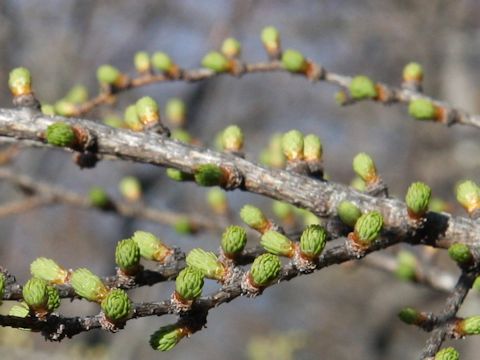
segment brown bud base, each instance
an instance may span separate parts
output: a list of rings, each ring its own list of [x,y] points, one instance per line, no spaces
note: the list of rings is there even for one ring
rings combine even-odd
[[[423,90],[422,82],[414,79],[409,79],[402,82],[401,86],[403,89],[421,93]]]
[[[222,187],[226,190],[232,190],[238,188],[243,184],[243,179],[244,181],[242,174],[236,169],[232,167],[221,167],[222,173],[222,178],[220,184],[221,188]]]
[[[174,291],[170,297],[171,303],[173,310],[176,314],[180,314],[185,313],[191,310],[192,305],[194,301],[192,300],[187,300],[182,298],[180,294],[176,291]]]
[[[270,60],[274,61],[276,60],[280,60],[281,58],[282,52],[280,43],[278,42],[279,43],[265,44],[264,47]]]
[[[376,176],[366,180],[366,188],[365,193],[372,196],[377,197],[388,197],[388,189],[386,185],[383,181],[379,176]]]
[[[410,224],[411,225],[415,228],[422,228],[425,223],[426,222],[425,213],[417,214],[419,213],[414,213],[411,209],[407,208],[408,219]]]
[[[345,243],[347,249],[349,253],[353,254],[357,259],[363,258],[366,254],[366,252],[369,248],[370,247],[366,244],[362,243],[358,237],[356,236],[354,232],[352,232],[348,234],[347,239]]]
[[[134,268],[128,269],[123,269],[123,270],[117,267],[116,269],[117,281],[117,286],[121,285],[128,288],[133,287],[135,284],[135,278],[136,274],[142,270],[143,270],[143,265],[139,265]]]
[[[394,102],[395,101],[395,97],[393,92],[388,88],[381,84],[376,84],[375,86],[377,94],[376,98],[374,99],[385,104],[390,104]]]
[[[232,75],[236,77],[241,77],[246,71],[246,65],[242,62],[236,59],[229,59],[228,70],[228,72]]]
[[[165,75],[169,77],[167,78],[174,79],[179,79],[183,77],[183,71],[178,65],[174,64],[173,64],[169,70],[167,71]]]
[[[318,258],[311,258],[301,252],[300,245],[300,243],[295,243],[294,251],[293,255],[292,260],[293,265],[302,273],[306,274],[311,273],[317,268],[318,260]]]
[[[125,320],[120,322],[119,321],[115,322],[114,322],[107,318],[103,310],[100,314],[99,322],[101,326],[102,329],[110,332],[115,333],[122,329],[123,329],[124,326],[126,322]]]
[[[322,180],[324,179],[324,170],[323,161],[319,160],[308,160],[309,159],[306,160],[309,171],[309,176],[310,176],[317,179]]]
[[[119,91],[120,90],[127,88],[131,86],[131,79],[125,74],[120,74],[120,75],[113,85],[106,84],[102,84],[100,85],[101,89],[102,92],[108,94],[113,94]]]
[[[155,122],[145,123],[144,131],[146,131],[154,133],[168,137],[170,137],[171,133],[168,127],[167,127],[158,121],[153,121]]]
[[[243,275],[241,282],[242,294],[248,297],[253,298],[259,295],[261,295],[265,287],[261,287],[257,285],[254,283],[252,278],[251,277],[250,272],[248,272]]]
[[[320,65],[319,65],[308,59],[306,60],[307,64],[305,74],[308,80],[312,81],[310,82],[315,82],[321,80],[325,78],[325,69]]]
[[[288,171],[303,175],[308,175],[310,174],[310,170],[306,161],[300,160],[287,160],[286,169]]]
[[[15,96],[14,96],[12,101],[14,106],[17,107],[21,107],[28,108],[36,110],[40,110],[41,106],[39,101],[36,98],[33,92],[32,93]]]
[[[80,169],[87,168],[94,168],[99,160],[98,156],[95,153],[87,151],[81,153],[77,152],[73,155],[72,159],[74,163],[78,165]]]

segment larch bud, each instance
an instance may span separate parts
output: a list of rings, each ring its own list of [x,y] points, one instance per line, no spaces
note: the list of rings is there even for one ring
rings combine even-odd
[[[366,76],[362,75],[358,75],[353,78],[350,83],[349,88],[350,94],[353,99],[357,100],[368,99],[372,99],[377,97],[377,90],[372,80]]]
[[[283,152],[287,159],[291,161],[301,160],[303,156],[304,144],[304,139],[303,135],[300,131],[296,130],[291,130],[283,135],[281,144]]]
[[[48,284],[47,289],[47,294],[48,298],[46,306],[46,311],[50,313],[51,312],[55,311],[59,307],[61,302],[60,297],[60,295],[58,291],[54,286]]]
[[[127,127],[123,119],[115,115],[106,115],[102,120],[102,121],[104,124],[113,128],[125,128]]]
[[[42,114],[50,116],[54,116],[56,115],[55,108],[53,105],[45,103],[42,103],[41,108],[41,110]]]
[[[31,275],[36,278],[39,278],[53,284],[63,284],[67,281],[68,275],[68,271],[59,265],[53,260],[45,257],[41,257],[36,259],[31,263],[30,268]]]
[[[172,69],[175,65],[173,61],[169,55],[163,52],[156,52],[152,55],[151,60],[152,64],[155,69],[162,72],[168,72],[172,70]]]
[[[71,277],[70,282],[76,294],[90,301],[96,302],[100,302],[104,299],[108,292],[107,288],[100,278],[89,270],[85,268],[80,268],[73,271]]]
[[[270,224],[266,217],[260,209],[254,206],[248,204],[243,206],[240,212],[240,216],[243,222],[252,228],[262,233],[268,228]]]
[[[457,324],[456,328],[458,332],[462,335],[479,335],[480,333],[480,316],[472,316],[474,317],[470,317],[460,320]]]
[[[223,251],[227,256],[232,257],[239,253],[243,251],[247,241],[247,234],[244,228],[234,225],[232,225],[227,227],[222,235],[221,242],[221,246]]]
[[[0,305],[1,303],[3,298],[4,292],[5,294],[6,279],[5,274],[2,272],[0,272]]]
[[[439,351],[435,356],[434,360],[460,360],[460,356],[458,352],[455,348],[451,347],[447,347]]]
[[[398,318],[399,316],[400,320],[409,325],[417,324],[421,322],[424,318],[420,312],[411,307],[404,307],[398,314]]]
[[[8,83],[10,91],[14,97],[19,96],[32,94],[32,90],[31,86],[32,84],[32,80],[30,72],[27,68],[23,67],[19,67],[12,70],[9,74],[9,79]]]
[[[208,204],[216,214],[222,215],[225,214],[228,209],[228,202],[226,194],[221,188],[215,187],[211,189],[210,189],[207,194],[207,202]]]
[[[149,72],[151,68],[150,57],[148,53],[144,51],[138,51],[134,56],[134,65],[137,72],[142,73],[147,73]]]
[[[436,118],[437,114],[437,110],[434,104],[430,100],[424,99],[416,99],[409,102],[408,111],[411,116],[419,120],[431,120]]]
[[[338,215],[341,221],[346,225],[352,227],[354,226],[358,219],[362,214],[361,210],[353,203],[349,201],[344,200],[338,205],[337,210]]]
[[[90,188],[89,193],[89,200],[92,205],[99,208],[106,208],[110,203],[110,199],[108,195],[105,190],[101,187],[97,186],[94,186]]]
[[[152,97],[146,96],[139,99],[136,103],[136,108],[137,114],[142,124],[147,125],[154,124],[160,121],[159,107],[156,101]]]
[[[261,33],[261,40],[267,52],[270,56],[276,56],[280,51],[280,36],[279,31],[274,27],[272,26],[268,26],[264,28],[263,29]]]
[[[167,176],[171,179],[175,181],[186,181],[194,179],[192,178],[194,177],[190,174],[183,172],[180,170],[172,168],[167,168],[166,171]]]
[[[211,279],[222,280],[225,274],[225,268],[213,252],[208,252],[200,248],[195,248],[190,251],[186,258],[187,265],[199,269],[204,275],[204,276]]]
[[[309,134],[304,137],[304,143],[303,156],[306,161],[321,161],[323,153],[323,149],[321,141],[319,137],[313,134]]]
[[[225,39],[222,44],[221,51],[227,58],[236,58],[240,56],[241,50],[241,45],[239,41],[232,37]]]
[[[416,182],[411,184],[407,191],[405,199],[409,213],[417,217],[421,217],[427,212],[431,196],[431,190],[429,186],[422,182]]]
[[[204,274],[200,269],[193,267],[188,266],[180,272],[176,279],[176,286],[175,288],[178,295],[184,300],[192,301],[196,299],[201,296],[202,291],[204,283]]]
[[[202,164],[196,168],[194,176],[195,182],[199,185],[207,187],[221,185],[223,180],[224,176],[222,169],[218,165],[212,164]]]
[[[115,85],[120,80],[121,76],[121,72],[116,68],[110,65],[106,64],[101,66],[97,69],[97,79],[100,84],[111,85]]]
[[[287,70],[291,72],[304,72],[307,68],[307,62],[304,56],[298,51],[292,49],[288,49],[283,52],[281,62],[282,60],[282,66]]]
[[[414,62],[410,62],[404,67],[403,72],[403,80],[409,82],[421,82],[423,79],[424,74],[422,66],[418,63]]]
[[[151,347],[155,350],[164,351],[168,351],[175,347],[182,338],[188,335],[188,331],[184,328],[180,327],[176,325],[169,325],[161,328],[150,336],[150,343]]]
[[[472,262],[473,258],[473,257],[472,253],[470,249],[466,244],[458,243],[453,243],[448,249],[448,253],[451,258],[456,262],[461,265],[467,265]]]
[[[293,218],[294,214],[294,207],[288,203],[280,201],[275,200],[272,204],[272,210],[275,215],[283,221],[288,221]]]
[[[70,89],[64,98],[65,100],[74,104],[80,104],[84,102],[88,99],[88,91],[86,87],[82,85],[76,85]]]
[[[35,310],[38,310],[46,308],[48,300],[48,293],[47,288],[48,284],[45,280],[37,278],[32,278],[23,286],[22,293],[23,299],[29,307]]]
[[[107,319],[114,323],[125,319],[129,315],[132,310],[132,303],[127,294],[125,290],[121,289],[114,289],[109,291],[101,303],[101,307]]]
[[[276,231],[270,230],[262,234],[260,243],[267,251],[273,254],[281,256],[292,257],[294,253],[294,243],[284,235]]]
[[[144,127],[137,113],[136,105],[131,105],[126,108],[124,115],[124,119],[125,123],[128,127],[130,129],[134,131],[142,131]]]
[[[223,130],[222,135],[222,145],[224,150],[229,151],[241,151],[243,147],[244,141],[244,136],[243,132],[239,126],[235,125],[231,125]]]
[[[138,246],[140,251],[140,255],[145,259],[154,261],[161,262],[165,260],[167,256],[171,255],[172,251],[173,250],[168,247],[153,234],[148,232],[142,231],[137,231],[133,234],[132,238]]]
[[[368,184],[375,182],[378,178],[376,167],[374,162],[372,158],[368,154],[364,153],[359,153],[354,157],[353,162],[353,168],[356,174],[363,180]]]
[[[417,259],[414,254],[409,251],[403,250],[397,254],[397,262],[395,270],[395,274],[400,280],[409,281],[414,281],[417,276]]]
[[[178,126],[182,126],[185,124],[186,116],[186,107],[185,102],[178,98],[172,98],[167,101],[165,109],[166,117],[173,125]]]
[[[193,225],[191,221],[188,216],[183,216],[181,217],[175,221],[174,226],[175,231],[179,234],[192,234],[195,230]]]
[[[55,114],[61,115],[62,116],[69,117],[74,115],[76,111],[76,105],[72,102],[69,101],[65,99],[61,99],[54,104],[54,108]]]
[[[267,253],[259,256],[255,259],[252,265],[249,273],[254,286],[259,287],[263,287],[268,285],[277,278],[280,273],[281,268],[281,264],[280,260],[278,256],[271,254]]]
[[[456,188],[456,196],[457,200],[465,209],[469,214],[471,214],[480,208],[480,190],[476,183],[470,180],[466,180],[458,184]]]
[[[366,213],[359,217],[355,225],[354,232],[355,237],[361,244],[365,245],[369,245],[375,241],[378,237],[383,227],[383,218],[381,214],[377,211],[372,211],[367,213]]]
[[[73,146],[76,142],[76,138],[75,133],[71,125],[61,122],[57,122],[48,126],[45,132],[45,136],[48,143],[55,146],[64,147],[68,147]]]
[[[213,51],[206,54],[202,60],[202,66],[206,68],[210,69],[217,73],[219,73],[226,72],[230,70],[230,63],[228,59],[222,54],[218,52],[214,51]]]
[[[133,273],[137,270],[140,263],[140,251],[139,247],[136,242],[132,239],[125,239],[118,242],[115,252],[115,261],[117,265],[124,273],[129,274]]]
[[[303,255],[310,259],[314,259],[318,257],[321,253],[325,247],[327,238],[327,233],[324,227],[317,225],[310,225],[303,231],[300,240],[300,250]]]
[[[171,130],[171,134],[170,138],[188,144],[192,142],[192,137],[186,130],[178,128]]]
[[[139,201],[142,196],[142,187],[140,181],[136,177],[128,176],[121,179],[118,186],[120,192],[123,197],[127,200],[133,202]]]

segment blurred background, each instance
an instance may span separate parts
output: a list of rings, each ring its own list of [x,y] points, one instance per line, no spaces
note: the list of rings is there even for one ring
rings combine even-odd
[[[92,96],[97,93],[96,68],[106,62],[133,74],[133,56],[138,50],[167,52],[184,68],[198,67],[205,52],[218,48],[225,37],[234,36],[243,43],[243,59],[249,62],[265,60],[266,56],[258,36],[265,25],[275,25],[281,32],[283,48],[295,48],[330,70],[348,75],[363,74],[392,85],[400,85],[403,65],[413,60],[423,64],[425,71],[424,92],[471,112],[479,112],[478,69],[480,61],[480,2],[473,0],[451,1],[317,0],[271,1],[123,0],[1,0],[0,5],[0,87],[0,107],[11,107],[7,86],[8,72],[15,66],[26,66],[32,71],[37,97],[50,104],[61,98],[74,84],[86,84]],[[159,354],[151,349],[147,339],[158,327],[174,322],[174,317],[148,318],[128,322],[125,330],[115,334],[93,331],[59,343],[46,343],[40,335],[0,328],[0,352],[5,359],[157,359],[364,359],[416,359],[428,335],[397,320],[398,309],[408,305],[429,311],[439,311],[447,294],[399,281],[394,276],[362,266],[338,266],[273,287],[255,300],[240,298],[209,313],[208,328],[181,342],[172,352]],[[319,135],[323,142],[326,171],[331,180],[348,184],[352,179],[351,158],[361,150],[371,154],[392,195],[402,197],[411,181],[424,181],[432,187],[434,195],[452,204],[451,212],[463,214],[454,202],[453,185],[462,178],[479,179],[479,130],[463,126],[446,127],[436,124],[411,120],[404,105],[384,106],[366,101],[350,107],[338,107],[334,101],[335,87],[324,83],[311,84],[302,78],[279,73],[247,75],[240,79],[224,76],[193,84],[178,83],[154,85],[120,94],[115,107],[104,106],[85,117],[96,119],[122,113],[127,105],[148,94],[164,105],[170,97],[181,97],[188,106],[187,130],[205,144],[212,144],[216,133],[230,124],[238,124],[246,133],[246,158],[256,161],[274,133],[295,129]],[[101,275],[113,274],[115,243],[139,229],[155,232],[166,242],[187,250],[198,246],[215,251],[221,235],[208,232],[193,236],[179,234],[169,226],[124,218],[96,211],[58,205],[0,219],[0,264],[8,268],[22,283],[29,278],[28,264],[38,256],[49,256],[69,268],[86,267]],[[92,185],[103,186],[113,198],[121,198],[116,184],[126,175],[138,176],[144,188],[143,201],[153,208],[209,215],[205,198],[207,190],[191,184],[175,183],[166,177],[164,169],[131,163],[102,161],[93,169],[80,170],[65,152],[34,149],[21,150],[13,165],[14,170],[85,195]],[[271,216],[271,200],[236,191],[227,195],[234,212],[247,202],[259,205]],[[156,301],[167,298],[173,289],[172,283],[132,291],[134,301]],[[66,314],[96,314],[97,305],[66,301],[60,310]],[[473,359],[480,349],[477,337],[454,343],[465,359]],[[7,202],[21,197],[11,184],[0,183],[0,201]],[[460,314],[476,315],[480,311],[478,297],[470,295]],[[4,304],[0,311],[6,312],[11,304]],[[206,292],[217,289],[210,282]]]

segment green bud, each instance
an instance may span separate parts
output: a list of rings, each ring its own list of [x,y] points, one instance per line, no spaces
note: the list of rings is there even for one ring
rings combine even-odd
[[[54,260],[43,257],[40,257],[33,261],[30,266],[30,272],[33,277],[42,279],[50,283],[55,284],[63,284],[66,282],[68,275],[68,271],[63,268],[57,264]]]
[[[366,76],[358,75],[353,78],[350,83],[349,88],[350,94],[354,100],[368,99],[372,99],[377,97],[377,92],[376,87],[372,80]]]
[[[192,138],[191,136],[186,130],[177,128],[177,129],[172,129],[170,138],[173,139],[177,140],[184,143],[188,144],[192,142]]]
[[[155,350],[164,351],[168,351],[178,344],[181,339],[187,335],[187,331],[183,328],[179,327],[176,325],[169,325],[161,328],[150,336],[150,343],[151,347]]]
[[[264,46],[267,50],[270,53],[274,53],[279,51],[280,47],[280,36],[279,32],[275,27],[271,26],[264,27],[261,33],[261,40]]]
[[[121,75],[120,71],[116,68],[112,66],[107,64],[108,65],[103,65],[98,68],[97,71],[97,79],[100,84],[113,85],[120,79]]]
[[[49,125],[46,130],[45,135],[47,142],[52,145],[62,147],[69,147],[75,144],[76,140],[75,133],[73,129],[69,124],[61,122],[56,122],[56,123]]]
[[[23,318],[29,316],[30,310],[28,306],[25,302],[21,302],[21,303],[15,305],[11,307],[8,313],[9,316],[13,316]]]
[[[65,99],[61,99],[55,103],[54,108],[55,113],[62,116],[69,117],[74,115],[76,111],[76,105],[73,103]]]
[[[136,242],[132,239],[125,239],[118,242],[115,253],[115,261],[118,266],[124,273],[129,274],[137,269],[139,265],[140,261],[140,251],[139,247]]]
[[[247,204],[241,209],[240,214],[242,221],[250,227],[258,231],[263,233],[265,229],[269,226],[269,222],[263,213],[260,209],[254,206]]]
[[[353,178],[350,184],[350,186],[358,191],[362,192],[366,190],[366,186],[365,181],[361,178],[357,176],[354,178]]]
[[[124,319],[129,315],[132,310],[132,303],[127,294],[125,290],[121,289],[114,289],[109,291],[101,303],[101,308],[104,313],[106,318],[113,322],[120,321]]]
[[[27,68],[23,67],[19,67],[12,70],[9,74],[9,80],[8,82],[9,88],[13,96],[18,96],[31,94],[32,90],[31,86],[32,84],[32,80],[30,72]]]
[[[55,116],[56,115],[54,106],[50,104],[43,103],[41,106],[41,112],[45,115],[51,116]]]
[[[346,94],[344,90],[339,90],[341,91],[337,91],[334,96],[334,99],[337,105],[342,106],[346,104],[348,100],[347,94]]]
[[[140,181],[136,177],[128,176],[121,179],[118,186],[120,192],[123,197],[128,201],[135,202],[141,199],[142,195],[142,187]]]
[[[480,291],[480,276],[478,276],[475,280],[472,286],[472,288],[478,291]]]
[[[202,60],[202,66],[206,68],[210,69],[217,73],[220,73],[229,71],[230,67],[230,63],[228,59],[222,54],[218,52],[213,51],[206,54]]]
[[[142,131],[144,127],[137,113],[136,105],[131,105],[126,108],[124,115],[124,119],[125,123],[128,127],[129,128],[134,131]]]
[[[229,151],[239,151],[243,148],[244,140],[244,135],[242,130],[238,126],[234,125],[231,125],[222,131],[222,146],[224,150]]]
[[[148,53],[144,51],[138,51],[134,56],[134,65],[137,72],[141,73],[145,73],[149,71],[151,67],[150,61],[150,57]]]
[[[417,260],[414,254],[409,251],[402,250],[398,253],[397,258],[397,264],[395,270],[395,275],[400,279],[406,281],[412,281],[416,279],[417,269]]]
[[[360,242],[366,245],[368,245],[375,241],[380,234],[383,227],[383,218],[381,214],[377,211],[373,211],[366,213],[359,217],[355,225],[355,235]]]
[[[309,134],[304,137],[304,143],[303,156],[306,161],[318,161],[322,160],[323,150],[321,141],[319,137],[313,134]]]
[[[217,257],[213,252],[208,252],[200,248],[195,248],[190,251],[186,258],[187,265],[196,268],[202,272],[204,276],[211,279],[222,280],[225,273],[224,267]]]
[[[324,227],[317,225],[310,225],[303,231],[300,240],[300,247],[301,253],[311,259],[317,258],[322,252],[326,245],[327,237],[327,233]]]
[[[141,256],[146,259],[161,262],[165,260],[165,258],[171,254],[172,250],[168,247],[159,239],[153,234],[148,232],[142,231],[136,231],[132,238],[137,244],[139,248]]]
[[[185,181],[192,180],[192,175],[181,171],[177,169],[171,168],[167,168],[166,173],[169,178],[175,181]]]
[[[46,307],[48,300],[48,293],[47,288],[48,284],[45,280],[37,278],[30,278],[24,286],[22,290],[23,300],[27,303],[29,307],[35,310],[42,309]]]
[[[304,145],[304,139],[303,135],[300,131],[296,130],[291,130],[283,135],[282,138],[281,144],[283,152],[287,159],[291,161],[297,160],[301,160],[303,155]]]
[[[338,206],[337,208],[337,212],[340,219],[345,225],[352,227],[354,227],[358,219],[362,214],[361,210],[353,203],[349,201],[342,201]]]
[[[303,55],[299,51],[288,49],[283,52],[281,62],[282,60],[282,67],[291,72],[304,72],[307,67],[307,62]]]
[[[177,233],[182,234],[190,234],[194,232],[194,230],[190,220],[187,216],[183,216],[177,220],[174,225],[174,228]]]
[[[207,202],[208,204],[216,214],[221,214],[219,215],[225,214],[228,208],[228,202],[226,194],[222,189],[218,187],[214,187],[207,192]]]
[[[480,333],[480,316],[472,316],[474,317],[469,317],[464,319],[459,322],[458,327],[462,335],[479,335]]]
[[[82,85],[75,85],[75,86],[71,88],[67,94],[64,99],[74,104],[80,104],[88,100],[88,91],[86,87]]]
[[[182,299],[191,301],[196,299],[201,296],[202,290],[204,283],[204,274],[200,269],[193,267],[188,266],[180,272],[176,279],[176,291]]]
[[[136,103],[136,108],[137,114],[141,122],[146,125],[158,122],[160,120],[159,107],[156,101],[152,97],[146,96],[139,99]]]
[[[318,216],[309,211],[304,211],[302,215],[303,219],[303,224],[306,226],[315,225],[319,225],[321,222]]]
[[[119,117],[115,115],[111,115],[104,117],[103,120],[102,120],[105,125],[115,128],[124,128],[127,126],[126,125],[123,120]]]
[[[234,38],[230,37],[230,38],[225,39],[223,43],[221,48],[221,52],[228,58],[235,58],[239,56],[241,52],[241,45],[239,41]]]
[[[404,67],[403,72],[403,80],[406,81],[421,82],[424,74],[423,69],[421,65],[415,62],[410,62]]]
[[[47,288],[47,293],[48,299],[46,307],[47,312],[52,312],[56,310],[60,305],[61,301],[60,299],[60,295],[58,291],[54,286],[48,285]]]
[[[275,215],[279,218],[283,220],[285,220],[291,218],[294,214],[292,205],[289,204],[285,202],[275,200],[272,204],[272,210]]]
[[[444,212],[448,210],[449,206],[449,204],[445,201],[443,199],[436,197],[432,197],[429,204],[429,209],[430,211],[439,212]]]
[[[71,277],[70,282],[76,294],[90,301],[96,302],[100,302],[104,299],[108,292],[104,284],[100,278],[89,270],[85,268],[80,268],[73,271]]]
[[[247,241],[247,234],[244,228],[234,225],[232,225],[227,227],[222,235],[221,242],[221,246],[225,254],[228,255],[233,256],[243,251]]]
[[[155,52],[152,56],[151,61],[152,59],[152,64],[155,69],[162,72],[169,72],[175,64],[168,54],[167,54],[163,52]]]
[[[91,204],[96,207],[101,208],[106,208],[110,203],[110,199],[108,195],[104,189],[100,187],[96,186],[90,188],[89,193],[89,199]]]
[[[251,267],[250,271],[251,279],[256,287],[261,287],[266,286],[276,279],[280,273],[281,268],[281,264],[280,260],[278,256],[271,254],[267,253],[259,256],[255,259]]]
[[[413,308],[409,307],[404,307],[398,314],[398,318],[399,316],[400,320],[407,324],[411,325],[416,324],[421,320],[422,316],[418,311]]]
[[[437,111],[435,106],[430,100],[424,99],[417,99],[410,101],[408,109],[409,114],[413,117],[419,120],[431,120],[436,118]]]
[[[178,98],[172,98],[167,101],[165,111],[167,119],[175,126],[180,126],[184,125],[186,117],[186,107],[185,102]]]
[[[196,168],[194,176],[195,182],[199,185],[208,187],[211,186],[216,186],[221,185],[224,175],[222,169],[218,165],[212,164],[202,164]]]
[[[461,264],[465,265],[469,263],[473,260],[473,257],[469,247],[467,245],[459,243],[454,243],[449,247],[448,252],[449,255],[452,259],[453,260],[459,264]]]
[[[470,180],[466,180],[458,184],[456,188],[456,196],[457,200],[466,210],[470,214],[476,210],[480,208],[480,190],[476,183]]]
[[[409,211],[418,216],[423,216],[427,211],[431,196],[431,191],[430,187],[422,182],[416,182],[411,184],[407,191],[405,199]]]
[[[6,283],[6,277],[4,273],[2,272],[0,272],[0,305],[1,303],[4,295]]]
[[[378,178],[375,164],[372,158],[368,154],[364,153],[359,153],[354,157],[353,162],[353,168],[356,174],[363,180],[368,184],[374,182]]]
[[[452,347],[448,347],[441,350],[435,355],[435,359],[433,360],[460,360],[460,356],[457,350]]]
[[[262,234],[260,243],[267,251],[273,254],[281,256],[292,257],[294,253],[294,243],[284,235],[278,232],[270,230]]]

